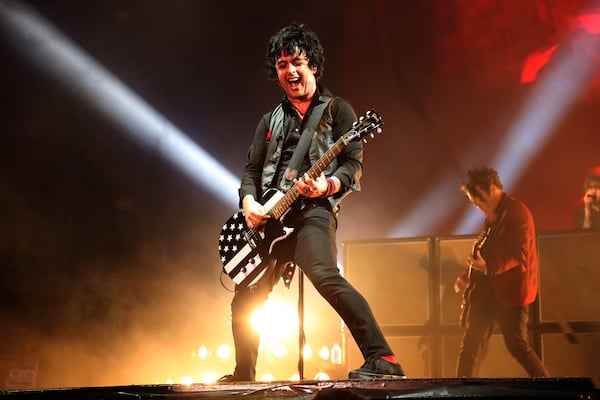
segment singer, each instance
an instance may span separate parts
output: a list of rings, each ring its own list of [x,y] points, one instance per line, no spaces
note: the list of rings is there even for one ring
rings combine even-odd
[[[577,229],[591,229],[600,230],[600,174],[592,174],[587,176],[584,182],[584,197],[583,205],[576,210],[574,224]]]

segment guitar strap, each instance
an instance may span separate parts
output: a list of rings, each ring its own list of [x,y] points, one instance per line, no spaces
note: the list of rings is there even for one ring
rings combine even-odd
[[[279,188],[286,193],[292,186],[293,180],[297,178],[298,171],[307,152],[312,138],[315,132],[316,127],[319,121],[320,121],[325,110],[333,98],[329,96],[320,95],[319,99],[321,102],[313,108],[294,152],[279,185]]]
[[[271,114],[269,124],[269,130],[267,135],[268,147],[264,157],[263,172],[261,178],[261,186],[263,195],[271,185],[277,170],[274,160],[279,160],[281,153],[283,141],[282,135],[284,122],[284,112],[282,104],[281,102],[273,111]]]
[[[319,96],[321,102],[313,108],[304,128],[300,138],[288,165],[279,185],[279,189],[286,193],[292,187],[293,181],[298,176],[298,171],[309,147],[317,125],[321,119],[325,110],[333,98],[329,96]],[[297,266],[293,263],[290,249],[280,249],[278,255],[273,273],[276,280],[282,277],[285,287],[289,289],[292,280]],[[271,116],[270,127],[274,136],[280,132],[276,131],[277,128],[282,129],[283,114],[280,108],[277,113]]]

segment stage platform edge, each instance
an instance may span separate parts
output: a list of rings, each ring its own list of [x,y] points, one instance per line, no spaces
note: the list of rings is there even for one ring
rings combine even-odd
[[[330,389],[352,391],[371,399],[463,399],[467,398],[490,399],[566,399],[589,400],[600,399],[598,390],[590,379],[585,377],[572,377],[568,378],[517,378],[513,379],[497,378],[459,378],[382,380],[289,381],[262,383],[249,383],[145,385],[102,387],[56,388],[45,389],[0,391],[0,399],[5,400],[60,400],[112,400],[123,399],[150,400],[243,399],[282,399],[299,400],[312,399],[318,392]]]

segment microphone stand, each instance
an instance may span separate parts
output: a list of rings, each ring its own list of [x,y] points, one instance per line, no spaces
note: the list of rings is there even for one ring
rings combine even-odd
[[[298,303],[299,330],[298,334],[299,340],[299,358],[298,363],[299,379],[300,381],[304,380],[304,350],[305,344],[304,321],[304,275],[301,268],[298,268],[298,282],[299,286]]]

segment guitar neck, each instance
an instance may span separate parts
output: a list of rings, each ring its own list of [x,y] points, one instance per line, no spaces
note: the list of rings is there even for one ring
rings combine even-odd
[[[317,179],[325,169],[344,149],[349,143],[355,140],[359,140],[378,128],[383,124],[381,117],[375,110],[370,110],[365,115],[360,117],[358,121],[354,123],[352,128],[338,139],[327,151],[306,173],[311,179]],[[288,209],[297,199],[300,195],[296,186],[294,184],[281,199],[277,201],[269,211],[272,217],[276,219],[280,219]]]
[[[311,179],[317,179],[325,169],[343,150],[347,146],[347,142],[345,140],[345,136],[342,136],[306,173]],[[300,195],[298,189],[295,185],[271,208],[270,213],[277,221],[297,199]]]

